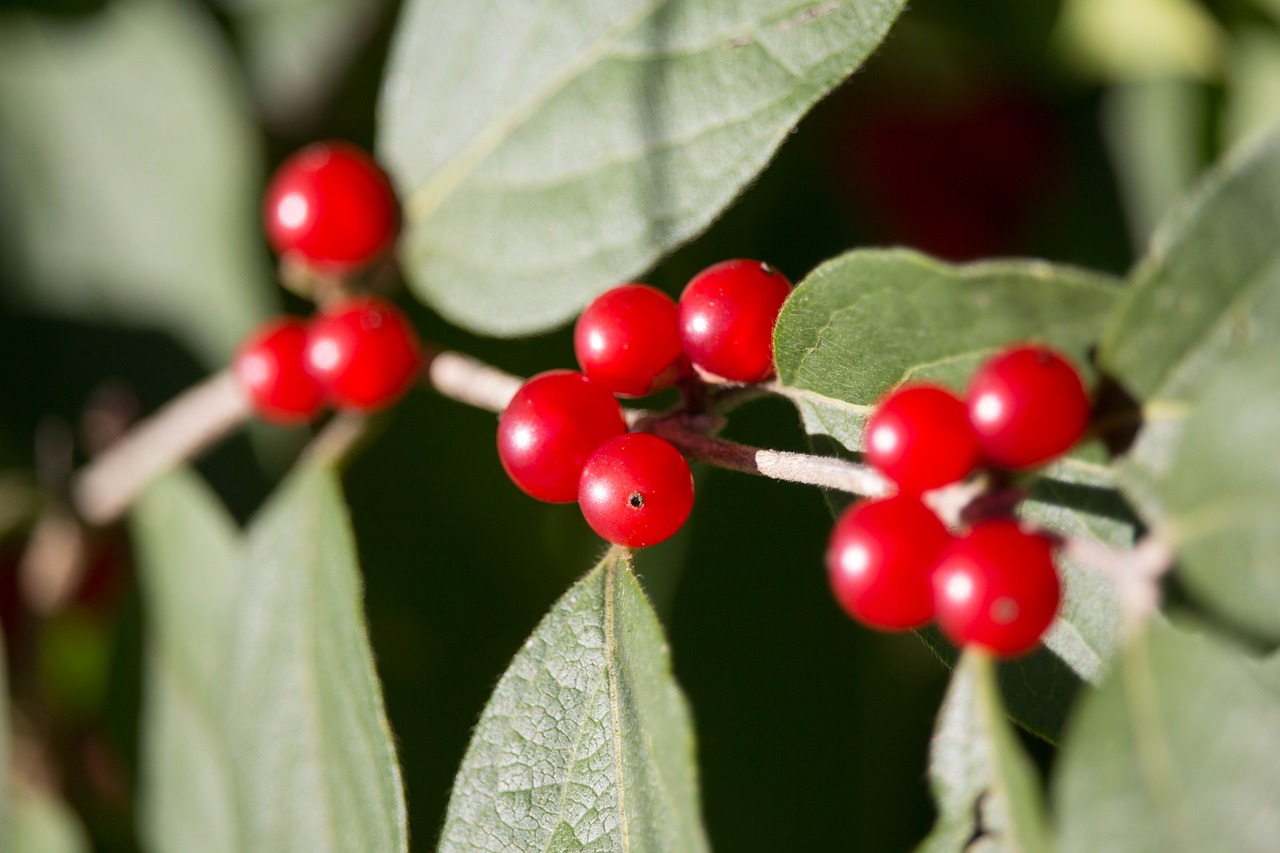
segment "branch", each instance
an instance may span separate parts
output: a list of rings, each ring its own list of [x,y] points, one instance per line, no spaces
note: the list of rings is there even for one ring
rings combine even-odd
[[[72,481],[72,500],[81,517],[92,524],[107,524],[120,517],[155,477],[196,456],[223,438],[249,417],[249,405],[231,372],[225,369],[187,390],[149,417],[141,421],[78,473]]]

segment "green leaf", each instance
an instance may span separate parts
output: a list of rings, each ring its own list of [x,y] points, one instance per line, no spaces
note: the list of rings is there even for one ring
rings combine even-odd
[[[240,572],[240,534],[216,496],[191,471],[179,470],[151,484],[135,507],[132,519],[149,622],[144,689],[139,806],[142,832],[152,851],[236,851],[238,819],[235,812],[231,762],[222,714],[230,662],[226,643],[234,628]]]
[[[1157,231],[1147,255],[1109,321],[1099,352],[1100,365],[1146,406],[1149,420],[1182,415],[1188,397],[1216,370],[1217,360],[1230,349],[1263,339],[1280,326],[1280,243],[1273,238],[1280,227],[1280,137],[1280,133],[1216,168]]]
[[[1274,130],[1280,122],[1280,38],[1274,28],[1248,27],[1236,34],[1228,60],[1225,102],[1222,119],[1222,141],[1227,146],[1245,144]]]
[[[249,529],[242,563],[235,631],[227,640],[233,662],[227,685],[227,737],[234,763],[235,805],[243,828],[238,849],[282,851],[407,851],[407,824],[399,769],[376,674],[362,608],[362,589],[351,531],[335,473],[323,465],[306,463],[285,482]]]
[[[1280,637],[1280,576],[1275,570],[1280,544],[1265,513],[1280,503],[1280,471],[1272,464],[1277,430],[1272,422],[1280,389],[1274,368],[1280,324],[1280,209],[1280,135],[1273,135],[1253,150],[1231,158],[1205,180],[1195,194],[1158,233],[1127,297],[1118,304],[1099,353],[1103,365],[1143,404],[1144,426],[1120,470],[1122,487],[1150,525],[1165,532],[1180,546],[1181,574],[1198,595],[1249,629]]]
[[[935,827],[919,849],[919,853],[956,853],[978,849],[1022,853],[1052,850],[1040,795],[1041,782],[1004,714],[990,659],[979,654],[966,652],[958,664],[938,718],[930,754],[930,779],[940,815]]]
[[[863,424],[873,405],[886,391],[907,380],[931,380],[960,390],[979,363],[1013,341],[1042,340],[1069,354],[1083,370],[1089,367],[1088,353],[1119,290],[1114,278],[1034,261],[1004,261],[954,266],[906,250],[861,250],[848,253],[819,267],[795,290],[782,311],[774,337],[779,385],[799,409],[806,430],[819,448],[861,449]],[[1107,580],[1068,562],[1062,565],[1068,598],[1047,642],[1066,668],[1044,653],[1003,665],[1001,679],[1015,717],[1030,730],[1054,738],[1076,686],[1075,675],[1090,680],[1099,678],[1115,644],[1116,618],[1114,594]],[[1133,538],[1129,516],[1110,488],[1111,475],[1095,445],[1056,464],[1032,484],[1032,499],[1024,504],[1023,515],[1057,532],[1122,544]],[[944,659],[954,659],[954,652],[934,633],[921,634]]]
[[[1280,719],[1275,688],[1260,678],[1256,666],[1216,640],[1184,634],[1156,623],[1127,646],[1108,682],[1081,701],[1062,750],[1054,789],[1063,853],[1235,851],[1272,849],[1280,831],[1280,766],[1268,745],[1280,742]]]
[[[17,782],[12,789],[11,813],[4,831],[8,834],[0,836],[1,846],[7,853],[90,853],[90,843],[78,818],[62,801],[51,794],[22,782]]]
[[[1280,512],[1280,460],[1274,450],[1280,446],[1280,344],[1272,342],[1220,361],[1219,372],[1196,400],[1168,471],[1159,482],[1167,513],[1161,530],[1176,543],[1179,556],[1178,576],[1195,596],[1250,630],[1280,640],[1280,529],[1275,522]]]
[[[900,0],[538,0],[514,5],[493,0],[458,5],[412,0],[400,22],[379,109],[379,148],[405,198],[406,228],[401,258],[414,291],[451,320],[479,332],[513,335],[547,329],[569,318],[596,294],[647,269],[659,258],[706,227],[762,168],[803,114],[869,56],[905,3]]]
[[[1057,49],[1071,65],[1086,75],[1107,80],[1149,80],[1173,77],[1212,78],[1218,73],[1227,44],[1225,35],[1211,13],[1195,0],[1066,0],[1054,37]]]
[[[211,365],[223,365],[245,331],[273,308],[273,289],[257,229],[260,190],[259,143],[248,104],[234,84],[237,73],[215,27],[194,4],[164,0],[118,0],[90,19],[66,21],[17,12],[0,13],[0,188],[0,262],[17,288],[10,296],[33,306],[90,321],[162,328],[184,340]]]
[[[671,675],[667,646],[656,616],[633,574],[628,553],[616,549],[563,596],[537,627],[500,680],[481,717],[454,784],[440,843],[440,851],[665,851],[691,853],[710,849],[701,823],[692,731],[685,700]]]

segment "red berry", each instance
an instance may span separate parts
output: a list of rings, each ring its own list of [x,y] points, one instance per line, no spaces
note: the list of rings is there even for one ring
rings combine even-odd
[[[385,174],[365,151],[344,142],[319,142],[296,152],[278,168],[269,185],[264,206],[264,221],[269,242],[278,253],[309,265],[340,272],[362,266],[385,250],[398,232],[399,213],[394,190]]]
[[[1044,463],[1066,452],[1081,438],[1089,424],[1091,407],[1090,400],[1077,372],[1067,360],[1050,348],[1028,345],[1009,349],[986,362],[972,379],[967,395],[969,417],[985,457],[994,464],[1008,468],[1028,468]]]
[[[699,368],[729,380],[743,382],[759,382],[774,375],[773,350],[773,331],[781,308],[791,291],[791,284],[784,276],[766,264],[752,260],[738,259],[717,264],[696,275],[686,287],[678,303],[680,337],[686,355]]]
[[[317,416],[324,405],[324,390],[307,371],[304,362],[307,334],[306,324],[298,318],[287,317],[271,321],[254,331],[243,343],[233,361],[233,373],[258,416],[265,420],[282,424],[304,423]]]
[[[617,436],[604,443],[591,455],[582,471],[578,495],[580,506],[586,521],[599,535],[611,543],[633,548],[650,546],[666,540],[680,529],[691,512],[694,495],[694,483],[689,466],[678,450],[665,440],[649,434],[638,433]]]
[[[580,316],[575,327],[574,345],[578,362],[584,372],[592,381],[621,396],[640,397],[674,384],[687,366],[681,346],[675,302],[665,293],[647,285],[627,284],[610,290],[595,299]]]
[[[975,469],[979,455],[977,440],[970,428],[964,403],[947,389],[927,384],[914,384],[901,387],[882,399],[866,424],[866,460],[896,484],[902,493],[916,494],[962,480]]]
[[[915,497],[895,496],[887,499],[862,501],[849,508],[840,518],[830,537],[826,560],[831,587],[838,602],[850,615],[870,626],[887,630],[905,630],[920,627],[932,619],[934,610],[931,577],[938,560],[952,537],[935,514]]]
[[[579,481],[583,467],[593,452],[608,440],[627,431],[619,403],[607,390],[593,383],[583,374],[567,370],[552,370],[537,375],[526,381],[509,403],[499,419],[497,442],[500,461],[515,484],[532,497],[549,502],[567,503],[578,499]]]
[[[933,576],[936,615],[940,628],[959,646],[974,644],[1003,657],[1015,657],[1033,649],[1054,619],[1060,602],[1060,585],[1052,554],[1053,543],[1046,537],[1024,531],[1014,521],[1000,520],[979,523],[965,536],[954,541],[942,556]]]
[[[390,303],[378,297],[348,297],[328,306],[313,319],[309,330],[306,357],[307,368],[325,389],[330,400],[337,406],[362,412],[371,412],[385,407],[404,393],[412,382],[420,365],[420,348],[416,333],[406,316]]]

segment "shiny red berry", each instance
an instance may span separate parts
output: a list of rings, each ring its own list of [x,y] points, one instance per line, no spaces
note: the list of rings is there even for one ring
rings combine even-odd
[[[780,272],[759,261],[741,259],[722,262],[702,271],[688,283],[678,302],[679,328],[684,352],[697,367],[728,380],[743,382],[759,382],[774,375],[773,350],[773,331],[781,308],[791,291],[791,284]]]
[[[610,290],[595,299],[580,316],[575,327],[574,344],[577,360],[584,373],[594,382],[621,396],[640,397],[674,384],[687,366],[682,350],[677,322],[677,304],[666,294],[648,285],[628,284]]]
[[[307,326],[301,319],[289,317],[271,321],[256,330],[245,340],[233,361],[233,373],[258,416],[267,421],[282,424],[304,423],[314,418],[322,409],[325,397],[323,389],[304,367],[304,356],[307,338]]]
[[[346,298],[327,306],[313,318],[309,331],[306,355],[307,368],[324,388],[331,402],[341,408],[369,412],[381,409],[400,397],[410,386],[419,368],[421,356],[417,335],[407,317],[395,306],[381,298],[364,296]]]
[[[617,436],[604,443],[588,459],[580,479],[578,500],[585,519],[595,532],[611,543],[633,548],[655,545],[674,535],[683,525],[691,512],[694,496],[694,483],[689,466],[678,450],[664,439],[648,434],[636,433]]]
[[[914,384],[901,387],[882,399],[867,422],[865,438],[867,461],[896,484],[902,493],[916,494],[962,480],[975,469],[979,456],[977,441],[970,427],[964,403],[947,389],[927,384]]]
[[[267,190],[264,208],[264,221],[269,242],[278,254],[327,271],[344,272],[365,264],[388,248],[399,228],[399,212],[394,191],[386,175],[363,150],[346,142],[315,143],[291,155],[276,171]]]
[[[986,362],[973,377],[967,393],[969,417],[986,459],[998,466],[1017,469],[1040,465],[1068,451],[1083,435],[1089,425],[1091,408],[1089,397],[1076,370],[1064,357],[1048,347],[1028,345],[1009,349]]]
[[[933,577],[936,618],[943,632],[958,645],[977,645],[1001,657],[1014,657],[1032,651],[1054,619],[1060,602],[1060,584],[1052,555],[1053,545],[1047,537],[1024,531],[1014,521],[998,520],[976,524],[967,535],[954,541],[942,555]]]
[[[565,503],[577,500],[581,473],[590,455],[605,442],[627,431],[621,408],[613,395],[580,373],[567,370],[553,370],[536,375],[525,382],[509,403],[499,419],[497,442],[500,461],[514,483],[532,497],[549,502]]]
[[[837,601],[851,616],[872,627],[894,631],[918,628],[933,618],[932,574],[939,558],[951,540],[951,535],[936,515],[916,497],[895,496],[887,499],[861,501],[844,512],[832,532],[826,556],[830,584]]]

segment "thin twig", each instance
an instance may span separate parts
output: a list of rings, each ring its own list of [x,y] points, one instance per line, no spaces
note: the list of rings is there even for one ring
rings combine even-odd
[[[451,351],[441,351],[429,356],[424,367],[424,378],[431,387],[443,396],[471,406],[496,413],[500,413],[519,389],[524,380],[471,357]]]
[[[689,428],[679,419],[658,416],[649,418],[636,425],[638,429],[651,432],[669,441],[691,459],[730,470],[841,491],[860,496],[882,496],[891,490],[886,480],[877,472],[867,466],[833,457],[811,455],[753,447],[709,436]]]
[[[186,391],[137,425],[105,450],[72,480],[72,498],[81,517],[93,524],[107,524],[120,517],[155,477],[192,458],[222,438],[248,417],[249,405],[230,371],[221,371]]]

